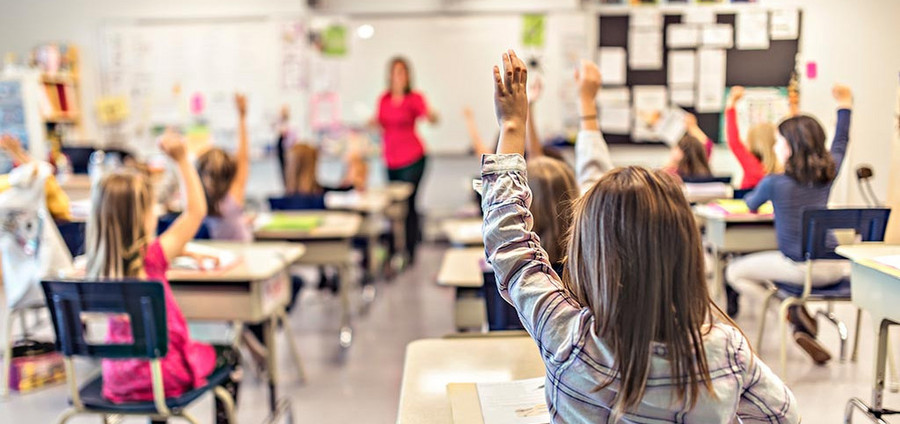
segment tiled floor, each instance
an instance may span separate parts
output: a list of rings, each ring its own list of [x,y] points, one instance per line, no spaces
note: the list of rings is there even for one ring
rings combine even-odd
[[[291,317],[310,380],[305,386],[298,384],[285,351],[280,364],[283,372],[281,394],[291,397],[297,423],[361,423],[386,424],[395,422],[399,395],[405,345],[410,341],[426,337],[439,337],[452,331],[452,291],[437,286],[434,281],[444,247],[431,246],[423,249],[418,265],[390,283],[379,285],[378,297],[367,315],[357,318],[355,345],[340,359],[337,354],[338,302],[330,295],[308,292],[303,295],[300,308]],[[846,401],[853,396],[870,397],[874,328],[865,314],[859,364],[832,362],[826,367],[816,367],[791,344],[788,380],[798,399],[805,423],[841,423]],[[56,387],[24,396],[12,395],[7,401],[0,401],[0,423],[52,423],[67,404],[64,387]],[[261,423],[266,411],[266,394],[263,383],[249,374],[241,390],[239,417],[243,423]],[[758,327],[759,294],[751,292],[745,296],[739,324],[753,341]],[[761,353],[762,359],[777,367],[777,337],[773,330],[767,336]],[[210,422],[212,403],[207,397],[191,411],[205,422]],[[822,339],[829,346],[837,347],[836,332],[822,321]],[[847,305],[836,309],[839,316],[852,327],[854,310]],[[891,394],[885,399],[888,405],[900,405],[900,396]],[[74,423],[98,423],[99,419],[91,417],[70,421]],[[85,373],[97,368],[87,363],[81,363],[80,369]],[[140,423],[140,420],[130,420],[125,423]]]

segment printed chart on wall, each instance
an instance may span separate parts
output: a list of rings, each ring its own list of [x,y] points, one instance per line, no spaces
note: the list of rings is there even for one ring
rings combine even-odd
[[[603,88],[598,99],[600,106],[600,123],[609,143],[674,143],[683,133],[684,124],[675,121],[689,113],[696,115],[698,124],[707,134],[724,142],[722,115],[729,87],[740,85],[748,88],[746,99],[739,104],[742,128],[746,131],[754,122],[776,122],[787,114],[787,87],[795,76],[802,13],[796,8],[749,6],[734,11],[700,6],[686,6],[682,9],[668,9],[646,6],[638,8],[601,10],[599,14],[599,32],[596,58],[603,73]]]
[[[122,96],[130,109],[129,118],[123,128],[131,138],[145,146],[166,127],[174,126],[184,131],[193,147],[214,142],[232,143],[236,135],[237,117],[234,102],[234,92],[247,93],[249,102],[248,125],[252,141],[271,141],[280,106],[294,99],[299,110],[300,94],[306,84],[306,72],[304,60],[305,30],[302,22],[249,17],[224,20],[167,20],[109,25],[103,31],[102,89],[104,96]]]
[[[22,88],[19,81],[0,81],[0,134],[10,135],[16,137],[21,141],[23,147],[27,150],[29,142],[25,119],[25,113],[22,95]],[[12,164],[8,157],[4,154],[0,153],[0,173],[6,173],[12,168]]]

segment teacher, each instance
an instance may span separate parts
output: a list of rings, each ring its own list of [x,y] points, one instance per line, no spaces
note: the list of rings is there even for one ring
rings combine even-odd
[[[413,90],[410,64],[404,57],[396,57],[390,60],[388,69],[387,90],[380,98],[378,102],[377,116],[374,120],[382,131],[383,155],[388,171],[388,180],[407,182],[413,184],[413,191],[408,201],[408,210],[405,226],[406,249],[410,263],[414,263],[416,248],[421,232],[418,211],[416,207],[416,198],[421,180],[424,173],[427,159],[424,145],[416,130],[416,122],[420,119],[425,119],[434,125],[438,120],[436,113],[430,109],[424,97],[418,92]]]

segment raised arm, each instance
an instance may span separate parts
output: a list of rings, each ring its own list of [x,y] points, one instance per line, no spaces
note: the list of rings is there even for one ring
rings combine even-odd
[[[581,69],[575,71],[575,80],[578,87],[580,124],[575,147],[575,165],[576,177],[582,194],[588,190],[603,174],[613,168],[609,149],[599,129],[598,120],[598,111],[595,100],[601,85],[602,77],[596,65],[592,61],[582,60]]]
[[[188,159],[184,142],[181,136],[168,130],[160,140],[160,147],[176,164],[182,184],[182,189],[185,199],[185,207],[183,212],[159,238],[162,249],[167,259],[171,260],[181,254],[185,246],[194,236],[200,227],[207,214],[207,206],[203,187],[195,168]]]
[[[231,196],[239,205],[243,206],[245,199],[245,194],[250,165],[249,154],[249,139],[247,130],[246,119],[247,106],[246,97],[242,94],[235,94],[235,102],[239,117],[238,130],[239,141],[237,150],[235,154],[236,166],[236,170],[234,179],[229,190]]]
[[[703,131],[699,125],[696,116],[690,113],[685,113],[685,125],[687,133],[704,144],[707,160],[711,157],[713,142]]]
[[[474,115],[470,107],[465,107],[463,111],[463,115],[473,151],[478,156],[491,153],[492,151],[484,143],[479,133],[474,117]]]
[[[851,89],[847,85],[836,84],[833,88],[832,92],[838,106],[837,117],[837,121],[834,138],[830,150],[836,166],[836,171],[840,172],[841,167],[847,151],[849,140],[849,133],[851,118],[851,112],[853,104],[853,97]]]
[[[511,51],[503,57],[505,75],[501,76],[499,68],[494,68],[495,90],[495,107],[501,131],[496,155],[484,155],[482,164],[484,227],[483,231],[486,252],[496,274],[499,291],[517,310],[527,330],[545,350],[553,351],[557,359],[564,361],[588,320],[588,314],[582,314],[576,302],[567,295],[558,276],[552,269],[547,254],[540,245],[537,235],[532,232],[533,218],[529,210],[531,195],[525,174],[525,162],[523,158],[525,139],[522,129],[527,113],[527,96],[525,92],[526,73],[524,63]]]
[[[13,136],[5,134],[1,134],[0,137],[0,149],[8,155],[16,165],[19,165],[30,162],[32,160],[30,156],[22,147],[20,140]]]
[[[746,145],[741,141],[735,105],[744,96],[744,88],[740,86],[736,86],[732,88],[726,104],[725,118],[726,122],[726,139],[730,149],[742,167],[746,181],[748,175],[752,175],[757,182],[762,176],[763,165],[758,158],[751,153]]]

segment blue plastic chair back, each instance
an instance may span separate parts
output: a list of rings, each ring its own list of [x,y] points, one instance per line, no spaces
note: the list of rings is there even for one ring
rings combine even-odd
[[[319,194],[305,195],[298,194],[284,197],[271,197],[268,199],[270,208],[272,210],[322,210],[326,209],[324,195]]]
[[[79,356],[120,359],[127,358],[154,359],[163,357],[167,354],[168,339],[164,291],[161,283],[135,280],[121,280],[98,282],[53,281],[43,281],[42,285],[55,330],[57,348],[66,356]],[[130,322],[132,337],[132,344],[91,344],[85,338],[86,327],[84,322],[91,313],[100,314],[126,314]]]
[[[864,208],[860,209],[810,209],[804,211],[802,217],[804,225],[802,230],[803,254],[807,260],[832,259],[846,259],[836,253],[837,241],[833,234],[834,230],[853,230],[860,237],[862,242],[879,242],[884,240],[887,223],[891,210],[887,208]]]
[[[168,229],[179,215],[176,213],[168,213],[170,214],[163,215],[158,218],[157,231],[157,237]],[[204,221],[193,238],[196,240],[210,240],[211,237],[209,229],[206,223]]]
[[[73,258],[81,255],[85,253],[86,223],[82,222],[77,222],[57,221],[56,224],[62,238]]]

